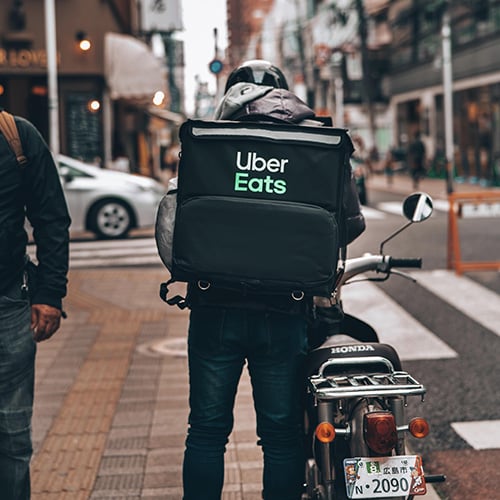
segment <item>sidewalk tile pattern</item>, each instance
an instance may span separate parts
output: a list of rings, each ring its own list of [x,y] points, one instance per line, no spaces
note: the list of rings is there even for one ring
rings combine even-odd
[[[188,395],[187,364],[185,348],[189,312],[166,306],[158,296],[159,283],[166,277],[162,269],[127,269],[106,270],[71,270],[69,278],[69,294],[65,301],[68,316],[59,332],[50,341],[38,345],[33,433],[35,452],[32,464],[32,500],[122,499],[180,500],[182,496],[182,460],[188,412]],[[226,481],[222,500],[255,500],[260,498],[262,466],[260,448],[256,445],[255,424],[248,376],[244,375],[237,398],[235,429],[231,437],[226,458]],[[153,347],[166,339],[174,340],[181,350],[169,356]]]

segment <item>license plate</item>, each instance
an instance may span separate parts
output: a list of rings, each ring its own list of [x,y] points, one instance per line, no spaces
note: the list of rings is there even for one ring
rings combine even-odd
[[[352,499],[375,498],[383,498],[413,495],[426,495],[426,487],[421,457],[412,455],[413,456],[369,457],[359,457],[344,459],[344,473],[346,482],[347,498]]]

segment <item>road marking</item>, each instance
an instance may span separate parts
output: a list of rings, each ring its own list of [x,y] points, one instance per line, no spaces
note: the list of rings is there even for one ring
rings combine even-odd
[[[477,450],[496,449],[500,448],[500,420],[488,420],[486,421],[456,422],[451,423],[452,428],[472,447]]]
[[[139,247],[152,248],[156,251],[156,245],[154,237],[147,237],[145,238],[131,238],[116,240],[99,240],[77,241],[72,241],[69,246],[81,249],[108,248],[135,248]]]
[[[148,238],[112,240],[70,241],[70,268],[103,267],[112,267],[142,265],[162,265],[157,249],[154,238],[148,236]],[[28,246],[28,253],[32,260],[36,261],[36,246],[32,244]]]
[[[381,202],[377,204],[377,209],[384,212],[399,215],[403,215],[402,207],[402,203],[398,201],[389,201],[385,202]],[[435,199],[433,201],[433,208],[437,211],[444,212],[448,212],[449,208],[449,204],[447,200]]]
[[[494,292],[477,283],[465,276],[458,276],[455,272],[448,270],[434,270],[430,271],[418,271],[411,273],[418,281],[420,285],[424,287],[457,309],[463,312],[461,308],[466,301],[467,309],[474,312],[472,319],[500,337],[500,322],[499,318],[500,304],[500,296]]]
[[[382,211],[385,212],[393,214],[401,215],[402,216],[403,215],[402,208],[402,203],[400,202],[381,202],[377,204],[377,208]]]
[[[448,212],[449,210],[449,202],[446,200],[437,199],[433,199],[433,207],[437,210],[444,212]]]
[[[362,206],[361,209],[362,209],[362,213],[366,219],[384,219],[387,217],[384,213],[377,209],[365,206]]]
[[[73,260],[91,258],[99,258],[123,256],[128,256],[130,255],[135,256],[139,254],[142,255],[156,255],[158,259],[159,259],[156,247],[129,247],[124,245],[122,248],[115,248],[111,247],[107,248],[99,248],[99,247],[84,249],[80,249],[70,245],[70,258]]]
[[[108,268],[113,267],[141,266],[146,265],[157,265],[162,263],[157,256],[125,256],[121,258],[119,256],[112,259],[105,258],[100,259],[70,260],[70,268],[74,269],[104,267]]]
[[[360,318],[374,327],[378,334],[381,342],[390,344],[395,348],[402,360],[435,359],[456,358],[458,354],[432,332],[419,322],[404,309],[374,284],[367,282],[362,282],[346,286],[342,290],[342,298],[345,312]]]

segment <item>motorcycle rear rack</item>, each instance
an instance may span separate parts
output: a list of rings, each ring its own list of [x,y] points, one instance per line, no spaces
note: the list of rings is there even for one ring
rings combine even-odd
[[[343,375],[334,375],[322,376],[314,375],[309,378],[309,389],[317,400],[335,400],[356,397],[378,397],[415,396],[420,395],[423,400],[426,390],[424,386],[408,373],[404,371],[394,371],[390,373]]]

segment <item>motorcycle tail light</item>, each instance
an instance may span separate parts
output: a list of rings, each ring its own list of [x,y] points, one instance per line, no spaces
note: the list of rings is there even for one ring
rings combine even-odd
[[[367,413],[364,417],[364,433],[365,441],[372,451],[382,455],[389,454],[396,445],[397,443],[397,432],[395,420],[393,414],[389,412],[382,411],[378,412]]]
[[[417,438],[422,438],[426,437],[429,433],[430,428],[428,423],[425,419],[420,417],[417,417],[412,419],[409,423],[409,430],[412,435]]]
[[[332,442],[335,438],[335,429],[333,425],[328,422],[321,422],[316,428],[315,433],[316,437],[320,442],[324,443],[328,443]]]

